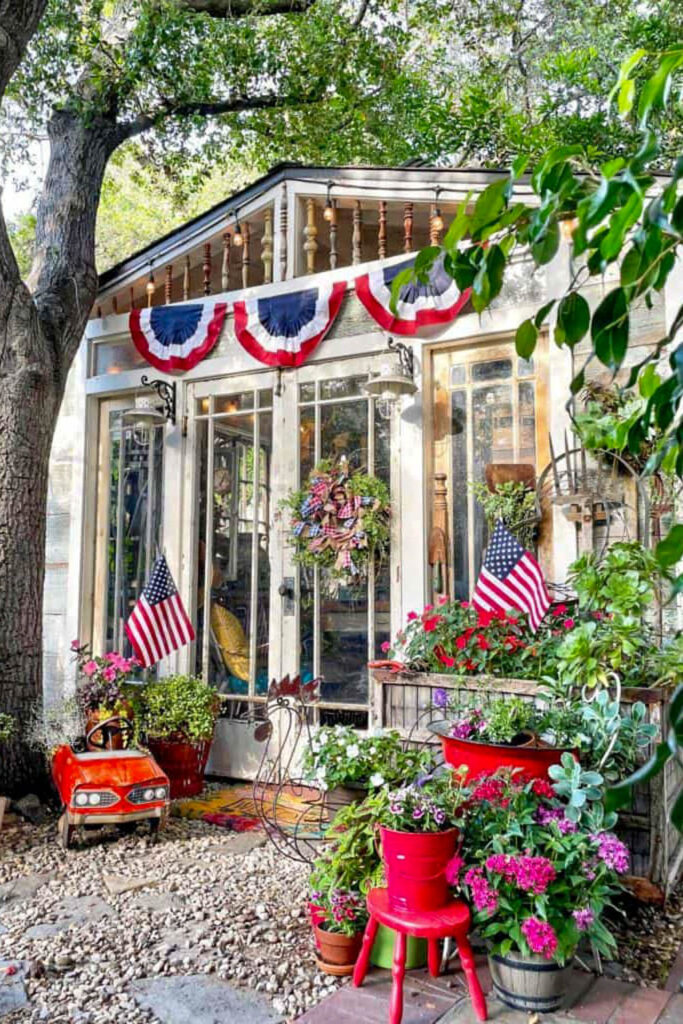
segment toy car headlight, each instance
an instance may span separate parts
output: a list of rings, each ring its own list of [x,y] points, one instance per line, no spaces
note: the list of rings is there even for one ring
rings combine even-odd
[[[155,791],[155,799],[160,800],[165,799],[167,794],[165,787],[158,787]]]
[[[101,796],[98,792],[93,792],[88,795],[88,803],[93,806],[99,805],[101,801]]]
[[[83,806],[87,805],[88,801],[88,797],[87,793],[83,792],[78,792],[75,797],[75,804],[79,806]]]
[[[155,797],[155,790],[152,788],[148,788],[144,790],[143,795],[145,801],[153,801]]]

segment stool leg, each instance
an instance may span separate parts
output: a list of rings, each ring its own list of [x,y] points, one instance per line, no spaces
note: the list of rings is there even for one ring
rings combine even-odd
[[[473,952],[466,934],[462,933],[455,936],[458,951],[467,983],[471,1001],[476,1014],[479,1020],[484,1021],[488,1020],[486,1001],[477,975]]]
[[[405,972],[406,946],[406,934],[397,931],[395,940],[392,971],[392,988],[390,1004],[389,1024],[401,1024],[403,1009],[403,984]]]
[[[436,939],[430,939],[428,943],[428,962],[429,972],[432,977],[436,978],[439,976],[441,963],[441,957],[438,942]]]
[[[362,984],[367,972],[372,948],[378,929],[378,922],[372,917],[370,917],[365,929],[362,946],[354,968],[352,980],[354,986],[358,987]]]

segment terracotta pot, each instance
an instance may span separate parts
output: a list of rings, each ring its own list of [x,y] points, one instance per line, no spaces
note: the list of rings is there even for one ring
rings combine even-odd
[[[527,779],[548,778],[548,768],[552,765],[559,764],[563,753],[568,752],[578,761],[577,751],[549,746],[529,733],[520,734],[520,744],[495,744],[465,739],[459,739],[448,735],[452,723],[445,721],[429,723],[428,729],[441,738],[445,762],[455,767],[465,766],[468,770],[468,776],[476,777],[492,774],[501,767],[521,769],[519,775]]]
[[[352,966],[355,962],[362,946],[363,932],[359,932],[351,936],[327,931],[319,925],[314,925],[314,932],[317,946],[320,952],[322,962],[337,966]]]
[[[169,778],[171,800],[198,795],[202,792],[204,775],[212,740],[206,740],[191,742],[185,739],[166,739],[148,738],[148,746],[150,751],[162,770]]]
[[[447,903],[449,898],[449,887],[445,874],[447,864],[455,853],[460,830],[456,828],[434,833],[411,833],[394,830],[382,826],[380,830],[382,854],[385,867],[389,903],[392,909],[402,911],[425,911],[437,909]]]
[[[526,956],[512,950],[505,956],[489,954],[488,961],[494,990],[503,1003],[515,1009],[533,1013],[545,1013],[561,1010],[569,991],[571,973],[571,963],[562,966],[539,955]]]

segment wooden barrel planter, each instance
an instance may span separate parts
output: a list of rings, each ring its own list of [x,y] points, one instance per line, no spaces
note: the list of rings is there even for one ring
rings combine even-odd
[[[526,956],[512,951],[505,956],[489,954],[488,960],[494,991],[505,1005],[529,1013],[546,1013],[560,1010],[565,1002],[569,988],[572,963],[562,966],[539,955]]]
[[[199,795],[203,788],[204,773],[211,745],[211,740],[190,741],[186,739],[167,739],[149,738],[148,743],[150,751],[164,773],[168,776],[170,783],[170,798],[175,799]]]
[[[635,788],[631,804],[621,812],[617,832],[630,850],[632,878],[628,882],[641,898],[660,900],[671,890],[683,873],[683,837],[670,822],[670,810],[683,789],[683,769],[673,758],[659,776]],[[528,680],[480,676],[457,677],[438,673],[393,672],[385,668],[370,669],[372,710],[369,726],[395,729],[406,739],[417,745],[428,743],[438,748],[441,739],[428,731],[434,692],[438,688],[467,697],[473,691],[498,696],[507,694],[529,700],[538,699],[537,682]],[[648,756],[663,738],[669,692],[660,688],[625,688],[622,692],[622,708],[641,701],[647,708],[646,720],[657,726],[657,733],[643,756]],[[443,719],[443,712],[435,707],[430,719]]]

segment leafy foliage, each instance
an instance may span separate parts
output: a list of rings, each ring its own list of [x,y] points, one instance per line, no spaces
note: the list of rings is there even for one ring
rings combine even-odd
[[[535,493],[521,482],[509,481],[497,484],[493,493],[486,484],[478,481],[473,481],[469,485],[477,501],[483,509],[489,532],[493,532],[496,522],[500,519],[526,550],[533,549],[536,523],[535,512]]]
[[[14,726],[15,724],[14,719],[11,715],[4,713],[0,713],[0,744],[11,737],[14,731]]]
[[[136,714],[140,719],[140,728],[147,736],[159,739],[176,739],[194,741],[207,740],[212,738],[221,700],[215,690],[198,677],[183,675],[173,675],[149,684],[142,692],[136,707]]]
[[[367,788],[376,788],[385,784],[392,785],[427,768],[430,761],[429,752],[405,751],[399,734],[395,732],[383,732],[363,738],[351,727],[337,726],[324,726],[318,729],[304,753],[302,769],[304,778],[325,790],[339,786],[355,786]]]

